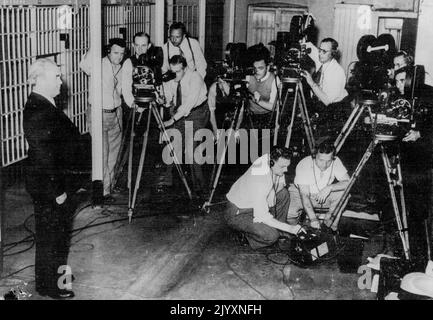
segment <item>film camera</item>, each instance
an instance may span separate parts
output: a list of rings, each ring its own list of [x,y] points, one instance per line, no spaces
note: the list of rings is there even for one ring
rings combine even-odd
[[[401,137],[410,130],[412,118],[412,106],[410,102],[403,98],[396,98],[395,93],[390,90],[384,90],[378,94],[378,98],[372,95],[369,99],[365,93],[358,103],[370,106],[371,113],[369,117],[366,118],[364,122],[375,134],[381,141],[388,141],[395,140],[399,137]]]
[[[365,90],[379,90],[386,89],[389,83],[388,70],[393,68],[393,59],[396,53],[397,53],[395,40],[391,34],[383,34],[376,38],[374,35],[366,35],[360,38],[357,47],[357,56],[359,61],[355,63],[349,78],[348,86],[354,91]]]
[[[311,71],[315,66],[314,61],[307,55],[311,52],[307,49],[305,44],[301,44],[301,41],[305,42],[309,41],[314,43],[317,42],[317,29],[314,23],[314,18],[309,14],[294,16],[291,21],[290,32],[277,32],[277,41],[269,43],[275,46],[275,64],[279,72],[279,76],[283,82],[290,82],[297,79],[300,79],[302,70],[306,70]]]
[[[250,58],[251,52],[250,54],[251,48],[247,49],[246,44],[242,43],[230,43],[226,45],[225,58],[223,61],[215,61],[211,66],[211,73],[213,73],[217,79],[221,79],[226,81],[235,82],[240,82],[245,79],[246,75],[253,75],[255,70],[251,67],[252,63]]]
[[[416,66],[412,67],[408,67],[398,73],[405,74],[404,87],[397,88],[383,89],[378,92],[374,90],[367,91],[367,90],[362,91],[360,103],[369,105],[372,113],[370,119],[366,119],[366,124],[371,125],[377,137],[381,138],[381,140],[394,140],[405,135],[413,126],[416,120],[428,113],[428,110],[418,105],[418,100],[424,86],[425,74],[425,70],[423,66]]]
[[[282,61],[282,63],[278,69],[280,77],[282,82],[289,82],[293,79],[301,79],[303,70],[309,69],[308,65],[305,61],[309,59],[308,54],[309,53],[305,46],[306,45],[299,45],[299,47],[295,47],[291,48],[287,51],[286,57]]]
[[[133,72],[133,92],[135,99],[137,103],[148,103],[154,101],[156,97],[156,87],[157,83],[156,83],[154,71],[150,67],[145,65],[141,65],[136,67]]]

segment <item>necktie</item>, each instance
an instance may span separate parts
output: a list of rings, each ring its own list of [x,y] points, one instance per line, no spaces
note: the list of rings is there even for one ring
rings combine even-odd
[[[313,78],[314,82],[320,86],[321,78],[322,76],[323,66],[321,66],[318,71],[314,74]]]
[[[180,46],[179,47],[179,51],[180,53],[179,54],[183,57],[185,57],[184,53]]]
[[[113,81],[114,89],[114,91],[116,91],[119,84],[119,83],[118,75],[120,71],[120,67],[116,72],[116,66],[115,68],[112,64]]]
[[[175,112],[176,112],[178,108],[182,105],[182,93],[180,80],[178,83],[176,95],[176,101]]]

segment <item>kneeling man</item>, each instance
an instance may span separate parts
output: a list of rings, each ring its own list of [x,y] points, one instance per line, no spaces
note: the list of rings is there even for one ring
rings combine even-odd
[[[316,154],[305,158],[301,160],[296,169],[296,176],[293,184],[289,188],[291,200],[288,216],[288,222],[291,224],[297,224],[304,210],[312,228],[320,229],[319,213],[326,211],[324,222],[329,227],[331,223],[331,215],[342,196],[344,191],[347,187],[350,179],[347,170],[340,159],[335,156],[335,146],[329,141],[324,141],[318,146]]]
[[[286,222],[290,201],[290,196],[285,184],[285,179],[284,174],[290,164],[291,152],[285,148],[276,148],[269,154],[267,154],[256,160],[244,175],[238,179],[232,187],[227,195],[228,202],[225,214],[225,218],[229,226],[237,230],[245,233],[250,245],[253,249],[257,249],[272,245],[285,233],[296,234],[303,229],[298,225],[290,225]]]

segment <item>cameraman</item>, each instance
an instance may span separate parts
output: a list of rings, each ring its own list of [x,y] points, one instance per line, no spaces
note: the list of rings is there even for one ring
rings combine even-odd
[[[247,84],[249,96],[249,102],[248,109],[252,114],[258,121],[262,120],[266,121],[272,113],[277,97],[281,83],[277,76],[272,72],[270,70],[270,54],[268,49],[263,47],[253,53],[252,59],[252,65],[254,69],[254,76],[247,75],[245,78]],[[225,81],[220,79],[212,85],[209,91],[209,107],[211,114],[211,118],[215,119],[216,102],[217,93],[218,89],[224,95],[228,96],[233,94],[231,86]],[[216,127],[216,121],[211,122],[215,133],[219,130]],[[238,127],[242,124],[243,118],[243,114],[241,114],[238,123]]]
[[[346,76],[344,70],[337,61],[338,53],[338,42],[331,38],[326,38],[322,40],[319,49],[310,42],[306,42],[307,49],[311,49],[310,57],[315,62],[317,71],[314,76],[305,70],[302,74],[311,88],[314,94],[322,104],[323,103],[326,107],[332,104],[340,102],[349,95],[345,88],[346,82]]]
[[[401,150],[403,181],[405,188],[405,195],[408,212],[409,233],[411,246],[411,258],[419,265],[421,269],[424,269],[428,260],[425,235],[424,228],[424,221],[429,218],[431,190],[431,172],[433,160],[432,154],[433,144],[433,124],[432,110],[433,88],[424,84],[425,77],[422,71],[418,74],[422,76],[415,76],[415,68],[413,65],[401,68],[395,71],[396,86],[399,92],[401,97],[412,103],[410,83],[416,82],[420,84],[415,91],[416,99],[414,123],[412,129],[403,139],[404,143],[400,146]],[[420,109],[425,110],[420,113]]]
[[[201,143],[193,138],[198,130],[205,128],[209,120],[209,112],[207,102],[207,89],[204,81],[199,73],[188,68],[186,59],[179,55],[171,57],[169,61],[171,71],[176,74],[176,78],[164,84],[165,101],[168,107],[173,107],[171,111],[171,118],[163,123],[166,128],[173,128],[180,132],[185,146],[185,159],[193,160],[190,165],[192,182],[195,196],[199,197],[202,195],[206,185],[204,179],[201,165],[195,162],[194,155],[195,148]],[[172,174],[173,165],[169,165],[163,179],[159,183],[160,187],[165,186],[170,187],[173,185]],[[191,123],[193,127],[191,136],[189,137],[186,125]],[[192,150],[193,155],[186,153]]]
[[[396,71],[402,68],[407,67],[413,67],[414,65],[414,58],[410,55],[404,51],[399,51],[395,56],[393,60],[394,68],[388,70],[388,74],[390,78],[390,79],[394,80],[396,75]]]
[[[140,32],[134,35],[133,43],[134,53],[130,58],[126,60],[124,68],[135,68],[138,66],[146,66],[150,67],[155,74],[156,79],[160,79],[162,74],[161,70],[163,63],[163,52],[161,47],[157,47],[152,44],[150,36],[146,33]]]

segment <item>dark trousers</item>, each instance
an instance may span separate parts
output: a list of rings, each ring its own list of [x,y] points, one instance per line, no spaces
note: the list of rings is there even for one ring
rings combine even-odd
[[[263,223],[255,223],[253,219],[254,219],[253,209],[239,209],[235,204],[228,202],[225,211],[225,220],[230,227],[234,229],[245,233],[250,245],[253,250],[273,245],[279,238],[280,236],[280,231]],[[287,222],[287,216],[290,204],[290,195],[288,189],[286,187],[277,194],[276,201],[276,206],[270,209],[270,213],[278,220],[285,223]]]
[[[202,143],[199,141],[194,141],[194,136],[197,131],[205,128],[209,120],[210,112],[207,103],[204,103],[203,105],[192,110],[189,116],[176,122],[173,128],[180,132],[183,140],[182,146],[182,150],[190,151],[190,146],[192,143],[192,148],[195,152],[196,148]],[[190,179],[192,183],[192,189],[197,193],[202,193],[204,188],[206,188],[206,184],[202,170],[202,165],[196,163],[194,160],[193,163],[188,165],[190,169]],[[169,165],[166,171],[158,184],[171,186],[173,182],[172,174],[174,165]],[[186,136],[185,128],[186,122],[193,125],[193,137]],[[184,164],[187,155],[183,154],[183,162]],[[194,154],[188,156],[193,159],[194,158]]]
[[[35,240],[36,244],[35,265],[35,270],[36,290],[40,293],[52,293],[60,289],[57,284],[59,277],[63,275],[63,271],[58,273],[59,267],[67,265],[72,225],[73,203],[69,198],[63,205],[58,205],[55,201],[51,202],[34,200],[35,218]]]

